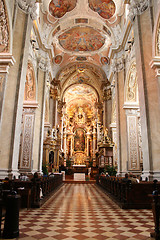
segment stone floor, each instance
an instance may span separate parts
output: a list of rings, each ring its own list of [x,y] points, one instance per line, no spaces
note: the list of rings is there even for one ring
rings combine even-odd
[[[42,239],[45,240],[63,240],[61,239],[70,240],[112,240],[135,240],[150,239],[150,232],[152,232],[154,228],[153,222],[152,211],[150,210],[127,210],[121,209],[104,193],[94,184],[65,184],[39,209],[23,210],[20,214],[20,235],[19,239],[28,240]]]

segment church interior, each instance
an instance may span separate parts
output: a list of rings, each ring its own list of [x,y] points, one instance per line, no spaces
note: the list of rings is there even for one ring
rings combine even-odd
[[[95,184],[97,175],[105,173],[124,179],[126,173],[130,173],[143,181],[151,182],[160,180],[160,16],[160,0],[0,0],[0,180],[30,180],[36,173],[40,177],[51,175],[57,176],[57,189],[54,195],[39,209],[26,210],[20,213],[20,224],[21,238],[26,240],[43,239],[75,239],[79,240],[88,239],[149,239],[150,233],[153,229],[153,218],[151,209],[121,209]],[[63,183],[59,184],[59,174],[63,173]],[[33,223],[39,215],[38,225]],[[47,214],[50,207],[50,215]]]

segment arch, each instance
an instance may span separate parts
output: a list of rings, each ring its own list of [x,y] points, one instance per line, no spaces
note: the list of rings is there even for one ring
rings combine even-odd
[[[70,85],[66,88],[64,90],[61,96],[61,100],[63,100],[64,96],[67,91],[68,90],[75,85],[76,87],[76,85],[79,86],[79,84],[78,83],[74,83]],[[100,97],[98,92],[95,87],[87,83],[84,83],[82,84],[88,86],[93,89],[97,96],[97,101],[99,101]]]

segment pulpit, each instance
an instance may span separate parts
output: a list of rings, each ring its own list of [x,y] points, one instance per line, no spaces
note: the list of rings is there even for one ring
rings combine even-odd
[[[98,143],[98,162],[100,167],[103,167],[107,165],[113,166],[113,150],[114,144],[108,136],[108,129],[106,128],[104,132],[104,135],[101,142]]]

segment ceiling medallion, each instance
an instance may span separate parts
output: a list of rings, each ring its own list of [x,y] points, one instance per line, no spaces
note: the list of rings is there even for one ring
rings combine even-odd
[[[60,64],[62,61],[62,56],[61,55],[57,55],[54,60],[56,64]]]
[[[101,59],[100,60],[102,65],[105,65],[109,64],[109,59],[106,57],[101,57]]]
[[[109,19],[115,14],[115,10],[116,8],[115,4],[113,0],[88,0],[89,2],[89,6],[92,10],[96,12],[102,17],[106,19]]]
[[[67,12],[69,12],[75,8],[76,6],[77,0],[51,0],[49,6],[49,10],[50,14],[56,18],[60,18],[64,16]]]
[[[105,38],[96,30],[90,27],[84,27],[80,26],[82,27],[75,27],[65,32],[58,37],[60,45],[66,50],[78,52],[81,51],[94,51],[98,50],[103,46],[105,42]]]

